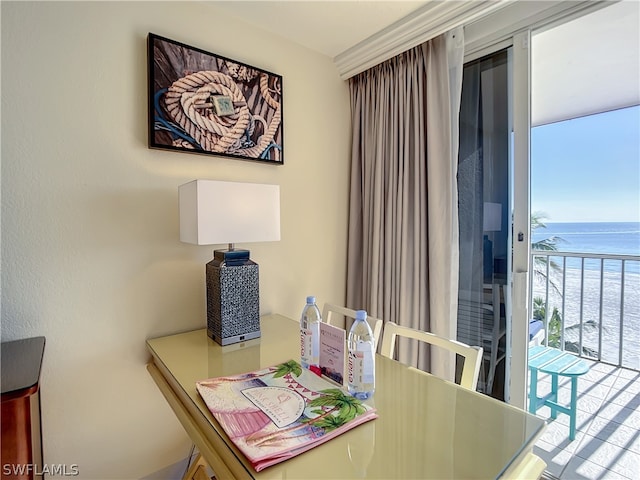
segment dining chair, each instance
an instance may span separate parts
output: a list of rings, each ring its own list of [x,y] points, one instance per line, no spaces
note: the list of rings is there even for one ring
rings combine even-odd
[[[429,332],[420,331],[412,328],[401,326],[393,322],[387,322],[384,327],[384,331],[381,348],[381,354],[389,358],[393,358],[397,336],[415,339],[432,345],[446,349],[463,357],[464,361],[460,382],[460,386],[476,391],[480,367],[482,360],[483,351],[482,347],[470,346],[455,340],[450,340]]]
[[[497,368],[501,361],[506,360],[506,315],[509,308],[508,303],[508,293],[505,285],[483,285],[483,290],[479,298],[475,298],[467,292],[459,293],[458,304],[458,329],[457,340],[466,344],[483,346],[483,362],[481,362],[481,372],[479,377],[480,391],[492,395]]]
[[[322,316],[323,321],[331,325],[336,325],[335,319],[332,324],[332,318],[338,315],[355,319],[356,312],[355,310],[327,303],[325,303],[323,307]],[[372,330],[374,338],[374,350],[377,351],[379,341],[383,326],[383,320],[373,317],[367,316],[367,320]]]

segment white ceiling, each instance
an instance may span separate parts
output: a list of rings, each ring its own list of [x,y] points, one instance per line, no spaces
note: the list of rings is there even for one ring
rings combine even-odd
[[[640,104],[640,2],[636,0],[624,0],[553,29],[534,35],[533,40],[532,104],[533,124],[538,125],[627,106]],[[380,41],[392,43],[405,33],[395,27],[402,24],[428,23],[446,17],[442,0],[407,1],[403,0],[338,0],[264,0],[260,1],[237,0],[206,2],[260,28],[267,30],[334,59],[365,40],[370,39],[363,47],[375,50],[380,47]],[[522,20],[520,10],[524,12],[550,8],[555,4],[569,5],[580,2],[501,0],[449,1],[445,2],[453,12],[456,4],[483,5],[486,10],[512,5],[513,14],[506,7],[504,16],[515,25]],[[348,72],[350,66],[337,65],[341,74]],[[385,29],[386,36],[376,39]]]
[[[532,125],[536,126],[608,111],[640,104],[640,2],[633,0],[617,3],[533,36],[532,41]]]
[[[429,1],[388,0],[372,1],[349,0],[335,1],[253,1],[234,1],[212,2],[217,8],[221,8],[249,23],[277,34],[289,40],[332,58],[388,26],[414,12]]]

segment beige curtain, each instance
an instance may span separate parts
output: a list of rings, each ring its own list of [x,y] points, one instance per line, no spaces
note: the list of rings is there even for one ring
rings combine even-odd
[[[352,308],[365,308],[374,316],[403,325],[455,338],[458,276],[458,238],[456,181],[458,112],[461,89],[463,32],[461,28],[431,40],[350,79],[351,107],[353,132],[348,255],[347,303]],[[397,349],[398,360],[449,378],[453,377],[455,358],[440,352],[432,352],[430,357],[424,347],[401,341]]]

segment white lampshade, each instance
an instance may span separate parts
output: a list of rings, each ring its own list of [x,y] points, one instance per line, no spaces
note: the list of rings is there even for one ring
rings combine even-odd
[[[216,181],[212,180],[194,180],[179,187],[180,237],[182,242],[200,245],[246,243],[280,240],[280,202],[279,185]]]
[[[501,229],[502,207],[500,203],[485,202],[483,212],[483,232],[500,231]]]

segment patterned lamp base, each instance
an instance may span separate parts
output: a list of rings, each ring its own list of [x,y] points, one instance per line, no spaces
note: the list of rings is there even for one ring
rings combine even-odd
[[[259,266],[249,259],[249,250],[215,250],[213,260],[206,265],[207,301],[207,328],[208,336],[218,343],[223,346],[260,337],[259,286]]]

